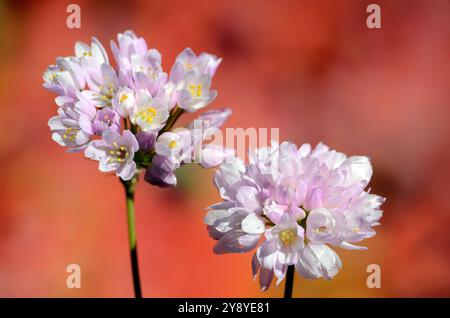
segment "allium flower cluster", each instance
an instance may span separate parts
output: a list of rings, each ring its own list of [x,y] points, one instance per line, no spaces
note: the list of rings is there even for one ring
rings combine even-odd
[[[372,227],[378,225],[382,214],[380,207],[384,199],[365,190],[371,178],[372,168],[368,158],[363,156],[348,157],[321,144],[312,149],[308,143],[299,147],[289,142],[285,142],[256,150],[249,154],[249,163],[245,164],[241,159],[234,157],[221,164],[215,176],[215,183],[224,201],[210,206],[205,219],[211,237],[218,241],[213,250],[218,254],[247,252],[257,248],[252,260],[252,266],[254,277],[259,273],[260,287],[266,291],[275,275],[277,279],[277,284],[283,280],[288,266],[293,265],[300,274],[309,279],[323,278],[332,279],[342,267],[341,259],[330,246],[352,249],[366,249],[353,244],[375,235]]]
[[[57,94],[55,101],[58,107],[58,114],[49,120],[53,140],[62,146],[67,147],[69,152],[83,151],[87,158],[99,161],[99,170],[105,172],[114,172],[124,180],[130,180],[140,168],[148,168],[145,179],[153,184],[164,186],[176,184],[175,171],[182,163],[194,161],[195,157],[203,156],[203,166],[208,167],[219,164],[230,152],[225,148],[202,144],[207,137],[203,131],[196,133],[194,124],[175,132],[171,132],[176,121],[183,112],[194,112],[208,105],[215,99],[217,92],[211,89],[211,81],[222,59],[206,53],[198,55],[188,48],[179,54],[169,74],[164,72],[161,65],[161,54],[155,49],[149,49],[145,40],[136,36],[131,30],[118,34],[117,43],[110,41],[116,67],[111,66],[109,58],[103,46],[96,38],[92,38],[91,45],[80,42],[75,43],[75,55],[57,58],[55,65],[50,65],[43,75],[44,87]],[[229,109],[208,112],[198,119],[205,121],[200,127],[220,127],[231,113]]]

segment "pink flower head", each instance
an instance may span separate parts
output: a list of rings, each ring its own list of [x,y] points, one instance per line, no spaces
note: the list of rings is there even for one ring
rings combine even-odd
[[[99,167],[101,171],[115,171],[122,179],[127,180],[141,169],[147,169],[146,178],[150,183],[160,186],[176,186],[175,170],[183,164],[195,161],[207,168],[218,165],[233,153],[229,150],[217,145],[203,144],[211,136],[211,130],[219,128],[232,112],[228,109],[208,112],[198,118],[200,130],[192,125],[183,131],[174,131],[173,126],[180,113],[180,109],[192,112],[204,107],[213,101],[217,93],[210,90],[211,80],[221,60],[213,55],[202,53],[197,56],[189,48],[179,54],[172,69],[172,75],[170,79],[162,67],[162,57],[158,50],[149,48],[145,40],[131,31],[126,31],[117,35],[117,43],[111,41],[111,48],[117,67],[113,67],[103,45],[94,37],[89,45],[83,42],[76,42],[74,55],[57,59],[55,65],[50,65],[43,74],[44,87],[57,94],[56,103],[59,107],[58,114],[48,121],[52,135],[52,139],[72,152],[84,150],[87,158],[100,161]]]
[[[224,201],[210,207],[205,219],[211,236],[218,241],[214,250],[218,253],[244,252],[257,248],[251,265],[255,275],[259,272],[261,289],[267,289],[274,276],[278,278],[277,285],[284,277],[288,266],[292,265],[306,278],[333,278],[342,266],[340,259],[328,245],[350,249],[365,249],[352,244],[376,235],[372,227],[378,225],[382,214],[380,207],[385,200],[364,190],[369,183],[372,173],[372,167],[367,157],[358,156],[348,157],[320,143],[313,151],[308,143],[298,148],[293,144],[285,142],[279,145],[258,149],[250,154],[248,165],[237,157],[222,164],[215,175],[215,183]]]

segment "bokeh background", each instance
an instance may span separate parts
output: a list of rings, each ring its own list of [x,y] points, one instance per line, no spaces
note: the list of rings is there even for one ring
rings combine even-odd
[[[89,42],[91,36],[97,36],[109,51],[109,42],[118,33],[131,28],[163,54],[163,66],[168,70],[179,51],[188,46],[197,52],[206,51],[224,57],[213,84],[220,94],[212,107],[232,106],[234,113],[226,127],[280,128],[281,140],[316,143],[321,141],[350,155],[361,154],[370,156],[375,172],[371,186],[373,192],[387,197],[381,226],[376,237],[365,241],[369,251],[339,251],[344,263],[342,272],[332,281],[307,281],[296,276],[294,297],[377,297],[450,296],[450,124],[450,62],[450,2],[446,0],[419,1],[333,1],[211,1],[56,1],[0,1],[0,8],[0,248],[0,297],[131,297],[133,293],[127,242],[125,204],[121,186],[115,177],[99,173],[96,164],[80,155],[68,154],[51,139],[47,121],[56,111],[52,94],[42,88],[42,72],[59,56],[72,55],[74,42],[78,40]],[[252,278],[250,265],[251,254],[218,256],[212,253],[214,241],[208,237],[203,221],[206,207],[220,199],[212,182],[213,172],[187,166],[179,171],[179,188],[162,190],[141,182],[137,190],[137,225],[140,265],[144,297],[280,297],[283,292],[283,284],[262,294]],[[381,6],[382,29],[370,30],[366,27],[366,6],[373,2]],[[81,5],[82,29],[66,28],[66,7],[71,2]],[[67,289],[66,284],[66,266],[72,263],[81,265],[81,289]],[[366,267],[374,262],[382,268],[381,289],[368,289]]]

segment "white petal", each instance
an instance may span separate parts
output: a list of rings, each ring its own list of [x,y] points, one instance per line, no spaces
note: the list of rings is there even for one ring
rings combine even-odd
[[[212,226],[217,220],[230,216],[232,212],[230,210],[226,209],[212,209],[214,210],[210,210],[206,215],[204,219],[204,222],[208,225]]]
[[[366,250],[369,248],[362,246],[354,245],[350,243],[346,242],[342,242],[339,246],[339,247],[350,250]]]
[[[349,181],[355,183],[361,181],[365,181],[367,184],[370,180],[372,175],[372,167],[370,163],[369,158],[364,156],[352,156],[345,161],[344,165],[350,167],[351,176]]]
[[[136,163],[132,160],[124,164],[117,170],[117,174],[121,179],[126,181],[131,179],[134,175],[136,171]]]
[[[265,232],[265,224],[263,220],[255,214],[251,212],[242,222],[242,230],[247,233],[252,234],[261,234]]]
[[[251,186],[243,186],[238,188],[237,192],[236,199],[240,206],[244,207],[254,212],[258,212],[262,209],[261,205],[258,199],[258,192],[256,188]]]

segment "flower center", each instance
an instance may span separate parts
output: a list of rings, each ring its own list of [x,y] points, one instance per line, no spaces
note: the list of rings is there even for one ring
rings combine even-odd
[[[68,140],[73,141],[76,137],[77,131],[72,128],[67,128],[65,131],[64,135],[63,133],[63,139],[70,139]]]
[[[317,234],[324,233],[329,233],[330,231],[331,230],[327,227],[325,226],[320,226],[316,228],[315,227],[315,231]]]
[[[172,149],[176,147],[177,143],[177,142],[176,140],[172,140],[168,145],[169,149]]]
[[[153,120],[157,113],[155,108],[149,108],[145,110],[138,113],[138,118],[145,123],[150,124],[154,121]]]
[[[111,105],[111,101],[116,90],[115,90],[114,86],[110,83],[106,86],[100,83],[99,88],[100,92],[98,93],[94,93],[93,96],[98,100],[102,100],[109,106]]]
[[[120,103],[123,103],[128,97],[129,96],[125,93],[123,94],[122,95],[119,100]]]
[[[296,236],[296,232],[295,234],[294,231],[290,230],[284,230],[279,233],[279,236],[284,245],[290,245],[294,240]]]
[[[358,227],[354,227],[356,228],[352,228],[352,232],[357,233],[358,233],[362,230]]]
[[[200,97],[202,94],[202,85],[200,84],[194,85],[196,84],[193,84],[189,85],[189,90],[192,96]]]
[[[109,151],[110,156],[108,159],[109,162],[116,162],[120,163],[124,162],[128,159],[129,155],[127,148],[123,146],[119,146],[116,142],[113,142],[113,147],[115,148]]]
[[[105,114],[103,121],[109,128],[112,124],[112,121],[107,114],[106,116]]]

